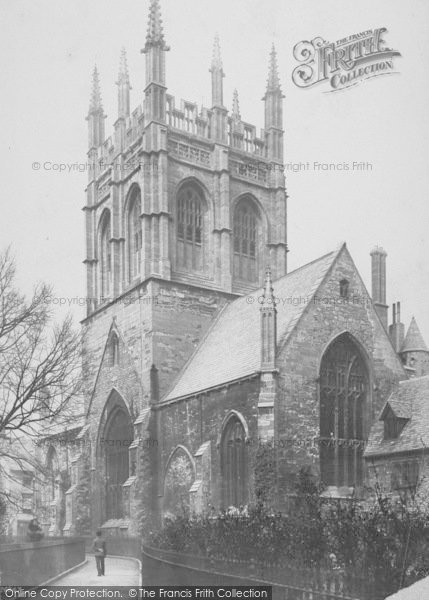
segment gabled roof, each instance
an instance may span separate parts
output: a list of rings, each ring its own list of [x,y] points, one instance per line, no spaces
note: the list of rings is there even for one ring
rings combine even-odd
[[[400,352],[413,351],[428,351],[428,349],[415,319],[413,316],[408,330],[400,351]]]
[[[260,311],[263,289],[261,288],[248,295],[240,298],[225,306],[214,321],[202,341],[162,402],[190,395],[252,375],[260,370],[261,355],[260,336]],[[340,250],[327,254],[273,282],[274,294],[277,300],[277,339],[279,344],[283,343],[290,334],[322,282],[339,253],[344,246]]]
[[[365,457],[395,453],[422,450],[429,447],[429,375],[424,377],[414,378],[400,382],[397,388],[393,391],[381,413],[379,420],[372,426],[365,453]],[[391,408],[397,418],[410,419],[397,438],[384,440],[384,424],[382,419],[386,415],[387,407]]]

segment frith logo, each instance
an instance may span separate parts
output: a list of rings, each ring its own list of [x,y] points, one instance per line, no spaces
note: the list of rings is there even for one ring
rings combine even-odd
[[[388,29],[380,28],[352,35],[333,43],[328,42],[319,37],[315,38],[311,42],[303,41],[296,44],[293,51],[294,57],[300,64],[295,68],[292,74],[292,79],[298,87],[307,88],[316,84],[329,81],[331,89],[326,91],[332,92],[350,87],[370,78],[394,73],[393,57],[402,56],[399,52],[386,47],[382,36]]]

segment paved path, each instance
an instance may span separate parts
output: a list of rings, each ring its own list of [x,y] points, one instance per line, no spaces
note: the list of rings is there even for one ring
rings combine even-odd
[[[396,593],[385,599],[387,600],[427,600],[429,597],[429,576],[423,579],[408,587],[403,589]]]
[[[140,577],[138,561],[127,558],[111,557],[107,556],[105,560],[105,576],[98,576],[95,563],[95,557],[92,555],[86,555],[87,563],[81,567],[62,577],[52,582],[50,585],[61,586],[115,586],[119,585],[128,586],[139,585]]]

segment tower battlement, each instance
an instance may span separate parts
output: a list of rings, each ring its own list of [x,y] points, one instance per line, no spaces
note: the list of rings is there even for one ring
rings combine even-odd
[[[214,110],[203,106],[198,107],[197,103],[182,99],[177,103],[174,96],[166,94],[166,124],[169,140],[168,151],[185,160],[211,167],[210,153],[217,140],[213,133]],[[257,136],[257,126],[237,118],[229,112],[225,121],[226,127],[224,144],[235,157],[231,162],[232,172],[239,177],[248,178],[263,184],[269,184],[268,172],[274,170],[267,155],[266,131],[261,128]],[[145,129],[143,105],[138,105],[130,115],[125,118],[123,144],[115,143],[115,135],[108,137],[97,149],[95,159],[102,166],[98,171],[98,176],[110,165],[120,168],[116,159],[118,155],[123,155],[125,164],[134,156],[136,142],[141,142]],[[283,171],[282,165],[278,164],[275,170]],[[189,144],[184,143],[186,138]]]

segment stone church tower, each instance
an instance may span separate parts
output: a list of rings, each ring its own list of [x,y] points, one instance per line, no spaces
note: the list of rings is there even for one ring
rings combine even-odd
[[[270,52],[268,79],[264,96],[265,118],[262,132],[242,119],[237,90],[233,94],[231,111],[226,108],[223,90],[224,73],[219,41],[216,36],[210,68],[212,95],[210,108],[175,98],[167,92],[167,47],[158,0],[151,0],[145,45],[146,81],[141,105],[130,112],[130,78],[124,49],[121,53],[117,82],[118,106],[113,135],[105,139],[105,119],[98,72],[95,68],[88,117],[88,157],[90,165],[85,213],[88,311],[83,323],[83,351],[84,415],[68,428],[66,450],[56,454],[47,446],[45,461],[51,482],[51,531],[84,534],[101,527],[114,536],[130,536],[161,523],[164,516],[188,509],[197,512],[247,505],[265,496],[273,509],[285,510],[302,468],[323,485],[323,494],[335,498],[365,497],[369,489],[371,460],[364,454],[371,434],[376,453],[385,449],[382,418],[388,397],[394,397],[404,380],[411,377],[418,383],[429,371],[429,352],[414,319],[405,337],[398,303],[393,306],[393,324],[388,324],[386,252],[378,245],[371,253],[372,294],[368,292],[345,243],[333,251],[287,273],[287,204],[283,160],[283,102],[274,47]],[[52,484],[65,467],[71,483],[62,497]],[[261,451],[268,461],[261,468]]]
[[[168,93],[167,60],[168,46],[164,35],[159,0],[151,0],[146,39],[142,52],[145,56],[146,82],[141,104],[130,112],[130,82],[125,51],[121,52],[118,79],[118,111],[112,136],[105,139],[105,120],[98,71],[94,70],[88,121],[88,157],[91,164],[85,209],[88,314],[83,322],[84,336],[83,361],[88,462],[92,489],[92,523],[125,528],[129,533],[136,529],[132,518],[142,492],[137,481],[138,469],[148,455],[147,464],[156,464],[156,440],[143,440],[149,419],[156,423],[156,406],[195,349],[218,310],[233,299],[262,285],[265,265],[269,262],[274,279],[287,273],[286,196],[283,163],[283,96],[280,86],[275,48],[271,50],[267,85],[264,97],[265,121],[262,132],[241,118],[237,91],[230,112],[225,105],[223,90],[224,74],[219,41],[216,36],[210,68],[212,107],[200,107],[193,101],[177,101]],[[120,443],[124,439],[134,440],[130,447]]]

